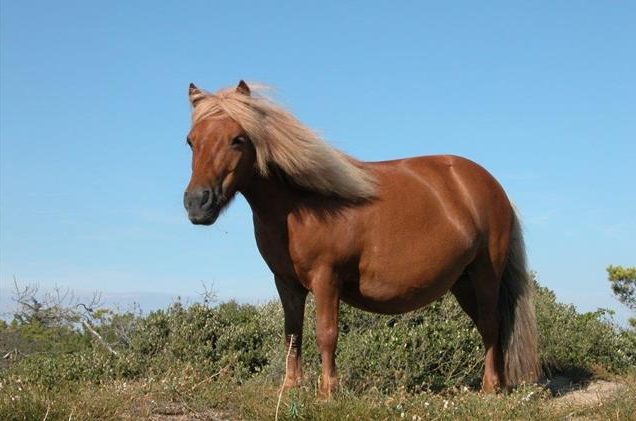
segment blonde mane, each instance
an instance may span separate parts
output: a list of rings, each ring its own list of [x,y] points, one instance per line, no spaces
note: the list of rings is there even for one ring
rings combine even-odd
[[[238,123],[246,131],[256,150],[256,167],[263,176],[269,175],[271,164],[277,166],[297,185],[326,195],[330,195],[352,200],[363,200],[375,197],[375,180],[371,173],[362,167],[358,161],[333,148],[291,114],[262,94],[262,88],[257,88],[257,94],[250,85],[251,95],[239,92],[233,88],[212,93],[196,90],[189,95],[193,105],[192,118],[194,124],[204,119],[228,116]]]

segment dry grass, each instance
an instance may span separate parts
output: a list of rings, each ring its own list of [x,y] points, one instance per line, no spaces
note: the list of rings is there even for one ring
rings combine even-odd
[[[53,391],[33,386],[22,385],[19,378],[3,379],[0,391],[0,420],[37,419],[111,419],[197,419],[220,420],[230,419],[271,420],[275,415],[279,385],[273,382],[252,380],[240,385],[230,382],[201,379],[193,377],[181,378],[174,377],[131,382],[114,381],[96,385],[91,383],[62,386]],[[311,384],[283,394],[279,417],[284,420],[385,419],[425,420],[430,419],[450,420],[463,419],[555,419],[574,418],[627,420],[636,418],[636,405],[633,398],[636,394],[636,375],[629,375],[606,382],[593,382],[581,391],[571,391],[561,397],[554,397],[548,388],[538,386],[524,387],[506,395],[486,395],[465,388],[438,393],[410,394],[403,390],[387,395],[372,389],[363,395],[342,389],[329,403],[316,400],[316,388]]]
[[[484,395],[472,388],[478,385],[484,355],[476,331],[454,302],[448,297],[424,309],[401,316],[381,316],[360,312],[346,307],[342,308],[338,360],[343,387],[329,403],[316,400],[319,359],[311,321],[307,322],[304,352],[305,386],[282,394],[279,409],[279,420],[382,419],[420,420],[425,419],[636,419],[636,335],[615,327],[602,311],[580,314],[570,306],[559,304],[551,292],[541,289],[537,302],[544,367],[555,377],[549,387],[527,386],[505,395]],[[89,334],[63,326],[43,326],[34,322],[0,326],[0,349],[19,349],[9,366],[0,371],[0,420],[109,419],[154,419],[158,420],[219,419],[271,420],[275,418],[287,349],[281,347],[282,313],[279,302],[256,306],[225,303],[217,306],[195,305],[186,308],[177,302],[168,309],[140,317],[128,315],[115,316],[96,326],[103,338],[117,344],[118,356],[109,352]],[[127,332],[126,341],[117,341],[119,331]]]

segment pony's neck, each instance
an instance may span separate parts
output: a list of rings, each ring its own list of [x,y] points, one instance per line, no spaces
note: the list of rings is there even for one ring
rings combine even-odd
[[[254,175],[248,184],[240,190],[241,194],[246,198],[255,216],[263,221],[284,219],[291,209],[291,205],[293,202],[293,192],[283,181],[279,180],[275,177],[265,177],[258,175]]]
[[[300,188],[285,178],[284,174],[278,173],[265,177],[254,174],[248,184],[239,190],[248,202],[256,219],[264,223],[285,223],[289,214],[303,209],[305,214],[311,213],[323,217],[330,215],[336,215],[343,209],[365,203],[361,201],[356,202],[332,196],[326,196],[319,193]]]

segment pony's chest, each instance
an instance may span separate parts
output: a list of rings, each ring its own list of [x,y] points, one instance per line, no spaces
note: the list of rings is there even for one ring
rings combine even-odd
[[[350,224],[338,223],[327,224],[316,220],[300,220],[290,216],[285,224],[259,224],[255,222],[255,234],[257,245],[261,255],[272,272],[278,277],[291,278],[300,282],[307,288],[311,289],[309,274],[317,266],[333,266],[335,262],[348,260],[358,248],[352,240],[354,236]]]
[[[289,251],[289,240],[286,227],[277,225],[258,224],[255,220],[254,228],[256,243],[259,251],[266,264],[275,276],[285,278],[296,277],[294,266],[291,259]]]

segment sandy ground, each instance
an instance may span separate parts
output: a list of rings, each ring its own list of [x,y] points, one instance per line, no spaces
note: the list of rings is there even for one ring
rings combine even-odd
[[[578,384],[574,384],[566,377],[555,377],[550,382],[548,386],[554,395],[554,404],[559,405],[573,405],[577,406],[590,405],[594,405],[599,403],[604,399],[624,387],[620,383],[602,380],[596,380],[584,385]]]

